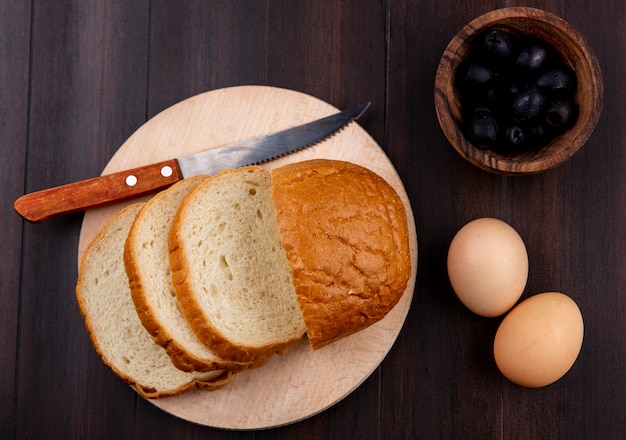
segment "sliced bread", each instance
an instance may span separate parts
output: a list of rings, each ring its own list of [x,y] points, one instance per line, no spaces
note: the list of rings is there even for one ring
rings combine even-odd
[[[411,263],[406,212],[403,203],[393,188],[382,178],[368,169],[351,163],[333,160],[316,159],[287,165],[272,171],[273,198],[281,235],[288,259],[299,304],[303,314],[310,345],[316,349],[356,332],[382,319],[399,300],[405,290],[411,274]]]
[[[202,183],[183,200],[174,220],[169,237],[170,259],[176,293],[184,315],[199,339],[209,346],[221,357],[240,362],[259,362],[267,359],[277,352],[283,353],[298,343],[305,333],[304,321],[299,310],[287,260],[282,244],[275,213],[269,173],[260,167],[252,166],[222,172]]]
[[[136,310],[142,323],[158,344],[164,347],[176,366],[185,371],[209,371],[219,369],[226,369],[237,371],[247,368],[250,364],[235,362],[221,358],[198,339],[181,312],[172,282],[169,259],[168,240],[169,231],[177,210],[183,198],[210,176],[195,176],[181,181],[156,195],[144,205],[134,221],[125,244],[124,261]]]
[[[218,370],[202,373],[193,373],[185,372],[175,367],[165,350],[157,344],[143,326],[138,316],[131,298],[130,288],[123,261],[124,245],[131,226],[143,204],[139,203],[125,208],[109,221],[93,240],[85,251],[81,259],[76,290],[77,300],[93,345],[104,361],[122,380],[134,386],[141,395],[147,398],[153,398],[178,394],[196,387],[214,389],[229,383],[234,375],[230,372]]]

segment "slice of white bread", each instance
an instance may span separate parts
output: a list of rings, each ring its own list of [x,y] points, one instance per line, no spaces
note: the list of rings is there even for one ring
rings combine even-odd
[[[156,195],[144,205],[134,221],[125,244],[124,261],[136,310],[142,323],[158,344],[164,347],[176,366],[185,371],[209,371],[219,369],[227,369],[237,371],[247,368],[250,364],[237,362],[222,358],[206,345],[199,341],[182,313],[173,287],[169,259],[168,241],[169,231],[177,210],[183,198],[210,176],[195,176],[181,181]]]
[[[404,292],[411,274],[411,262],[406,211],[400,197],[386,181],[369,169],[343,161],[318,159],[285,165],[272,171],[273,198],[282,239],[288,257],[299,304],[305,320],[308,339],[314,350],[358,331],[382,319],[400,299]]]
[[[141,395],[147,398],[153,398],[179,394],[187,390],[198,387],[209,389],[215,389],[232,381],[232,372],[216,370],[204,373],[188,373],[176,368],[163,348],[155,343],[140,321],[131,298],[131,294],[123,260],[124,245],[131,226],[142,205],[141,203],[128,206],[111,219],[92,241],[82,256],[76,290],[77,300],[93,345],[104,361],[122,380],[134,386]]]
[[[305,333],[304,321],[299,309],[287,259],[281,241],[272,196],[270,174],[256,165],[219,173],[198,186],[183,201],[176,215],[170,234],[170,261],[176,293],[184,315],[199,338],[222,357],[242,362],[263,361],[278,352],[283,353],[298,343]]]

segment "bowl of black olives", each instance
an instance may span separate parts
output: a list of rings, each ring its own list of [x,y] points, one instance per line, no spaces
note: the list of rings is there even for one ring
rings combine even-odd
[[[596,57],[582,36],[569,24],[559,17],[542,10],[523,7],[513,7],[494,10],[475,19],[460,30],[450,42],[444,52],[438,67],[435,83],[435,108],[440,125],[449,142],[468,161],[485,170],[504,175],[532,174],[549,170],[569,159],[588,139],[595,127],[602,109],[603,84],[601,73]]]

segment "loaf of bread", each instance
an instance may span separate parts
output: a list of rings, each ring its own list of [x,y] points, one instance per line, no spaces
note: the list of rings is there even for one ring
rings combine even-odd
[[[286,165],[269,172],[256,165],[207,176],[186,179],[143,204],[132,205],[116,215],[89,245],[81,261],[76,295],[94,346],[114,372],[148,398],[177,394],[196,387],[212,389],[228,384],[239,371],[265,364],[276,353],[284,354],[301,341],[305,333],[314,351],[365,328],[384,318],[403,295],[412,272],[407,218],[404,206],[396,191],[382,178],[365,167],[342,161],[319,159]]]
[[[198,338],[213,349],[219,356],[239,362],[262,362],[276,353],[283,353],[298,343],[305,333],[304,321],[299,309],[287,259],[282,244],[273,204],[270,174],[260,167],[253,166],[220,172],[198,186],[183,200],[174,220],[170,233],[170,261],[175,289],[182,311]]]
[[[209,346],[200,342],[181,312],[173,285],[169,260],[168,237],[174,217],[184,197],[209,176],[195,176],[183,180],[156,195],[144,205],[134,221],[125,243],[124,261],[136,310],[142,323],[158,344],[164,347],[177,367],[185,371],[209,371],[219,369],[227,369],[231,371],[239,371],[249,367],[249,363],[241,363],[219,357]]]
[[[348,162],[319,159],[291,164],[274,170],[272,174],[273,197],[282,239],[287,255],[300,308],[302,312],[311,346],[316,349],[356,332],[382,319],[398,301],[404,292],[411,274],[411,265],[406,212],[399,196],[387,182],[368,169]]]
[[[147,398],[153,398],[179,394],[187,390],[198,387],[212,389],[225,385],[232,380],[232,372],[222,370],[200,373],[184,372],[175,367],[170,358],[163,348],[157,345],[141,323],[132,302],[128,279],[125,272],[123,257],[125,241],[132,224],[143,204],[134,204],[124,209],[111,219],[92,241],[82,256],[76,290],[77,300],[93,345],[104,361],[122,380],[134,386],[140,394]]]

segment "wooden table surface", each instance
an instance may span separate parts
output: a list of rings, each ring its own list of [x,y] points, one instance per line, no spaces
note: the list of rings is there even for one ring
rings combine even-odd
[[[626,86],[625,4],[622,0],[498,2],[418,1],[169,1],[159,0],[99,1],[94,0],[32,1],[0,0],[0,162],[2,254],[0,281],[0,438],[67,439],[199,438],[224,439],[570,439],[615,439],[626,434],[626,293]],[[72,214],[35,225],[24,222],[13,211],[13,202],[24,193],[98,175],[122,143],[148,119],[181,100],[208,90],[247,84],[279,86],[309,94],[342,109],[370,99],[372,107],[360,124],[385,150],[404,183],[413,208],[419,245],[419,260],[415,292],[406,323],[386,359],[359,388],[331,408],[298,423],[262,431],[230,431],[196,425],[168,414],[143,399],[110,372],[92,348],[75,300],[78,240],[83,214]],[[434,76],[440,56],[453,35],[472,18],[497,7],[536,6],[565,18],[584,35],[598,57],[605,84],[604,108],[595,131],[583,149],[562,166],[542,174],[525,177],[503,177],[484,172],[462,159],[448,144],[437,123],[433,102]],[[499,318],[480,318],[463,307],[451,289],[445,269],[446,251],[455,232],[470,219],[487,216],[502,218],[516,228],[526,243],[531,263],[524,297],[552,289],[569,294],[578,304],[585,319],[585,338],[580,356],[568,374],[555,384],[539,389],[524,389],[501,377],[490,353]]]

